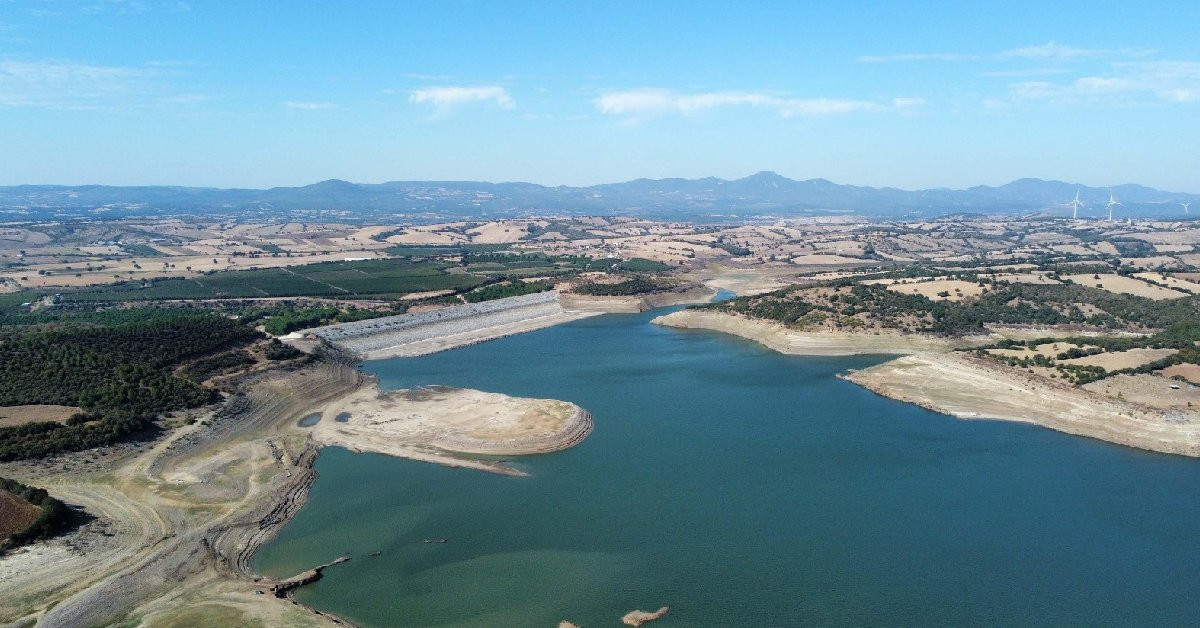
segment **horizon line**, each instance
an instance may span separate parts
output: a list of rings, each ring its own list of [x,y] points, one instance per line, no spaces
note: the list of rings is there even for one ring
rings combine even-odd
[[[1195,195],[1200,195],[1200,192],[1188,192],[1177,190],[1166,190],[1135,182],[1095,185],[1052,178],[1048,179],[1032,176],[1019,177],[1000,184],[979,183],[961,187],[943,186],[908,188],[889,185],[877,185],[854,183],[841,183],[820,176],[802,179],[795,179],[771,170],[760,170],[746,176],[728,179],[713,175],[692,178],[677,176],[655,178],[645,177],[580,185],[535,183],[531,181],[513,180],[496,181],[481,179],[451,178],[439,179],[392,179],[376,182],[354,181],[333,177],[303,184],[262,187],[205,185],[172,183],[123,184],[99,183],[20,183],[0,185],[0,189],[24,187],[55,187],[70,188],[93,187],[120,188],[181,188],[223,190],[267,191],[277,189],[298,189],[333,182],[370,186],[400,183],[440,183],[506,185],[531,185],[549,189],[562,188],[583,189],[602,186],[626,184],[641,181],[699,181],[710,179],[726,182],[736,182],[762,175],[772,175],[798,183],[823,181],[842,186],[865,187],[879,190],[892,189],[907,192],[940,191],[963,191],[978,187],[996,188],[1022,181],[1034,181],[1072,185],[1088,188],[1107,189],[1129,186],[1138,186],[1161,192]]]

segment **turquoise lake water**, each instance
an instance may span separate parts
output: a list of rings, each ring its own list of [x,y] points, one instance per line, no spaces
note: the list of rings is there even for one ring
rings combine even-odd
[[[1153,454],[1021,424],[954,419],[877,396],[834,375],[880,362],[884,357],[823,358],[778,355],[750,342],[720,334],[648,325],[656,313],[602,316],[429,356],[366,363],[387,389],[436,384],[576,402],[595,414],[596,431],[571,451],[516,460],[532,477],[513,478],[331,448],[322,452],[309,504],[256,559],[263,574],[287,576],[348,553],[354,560],[328,569],[323,580],[299,590],[296,598],[365,626],[554,626],[564,618],[583,626],[616,626],[629,609],[673,608],[656,626],[922,625],[1191,625],[1200,611],[1200,460]]]

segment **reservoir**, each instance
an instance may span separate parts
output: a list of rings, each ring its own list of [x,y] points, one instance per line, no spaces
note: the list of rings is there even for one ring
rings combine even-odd
[[[297,600],[367,626],[554,626],[564,618],[582,626],[616,626],[627,611],[672,608],[655,626],[1154,624],[1191,624],[1200,610],[1200,460],[1150,453],[1016,423],[959,420],[875,395],[835,376],[888,359],[880,356],[842,358],[785,356],[733,336],[650,325],[660,312],[601,316],[427,356],[365,363],[386,389],[442,385],[573,402],[594,413],[595,432],[570,451],[513,460],[530,477],[509,477],[333,448],[323,450],[308,504],[255,559],[266,576],[289,576],[342,555],[354,557],[296,593]]]

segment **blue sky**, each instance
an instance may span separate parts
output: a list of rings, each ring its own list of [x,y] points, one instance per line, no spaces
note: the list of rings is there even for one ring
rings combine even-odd
[[[877,3],[847,8],[838,3],[574,2],[221,2],[142,0],[0,0],[0,184],[40,183],[169,184],[253,187],[305,184],[332,177],[364,182],[410,179],[514,180],[577,185],[650,177],[740,177],[765,169],[798,179],[821,177],[843,183],[911,188],[997,184],[1028,175],[1098,185],[1136,182],[1176,191],[1200,192],[1200,2]]]

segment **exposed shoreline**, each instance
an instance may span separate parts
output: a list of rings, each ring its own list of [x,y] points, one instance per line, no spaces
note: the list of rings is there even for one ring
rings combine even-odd
[[[990,419],[1031,423],[1073,435],[1089,437],[1145,450],[1200,458],[1200,416],[1194,411],[1172,410],[1166,411],[1100,395],[1085,389],[1035,376],[960,352],[938,354],[913,354],[849,374],[845,379],[886,397],[918,405],[937,412],[963,419]]]
[[[901,354],[895,359],[848,375],[844,378],[881,395],[962,419],[991,419],[1031,423],[1073,435],[1089,437],[1146,450],[1200,458],[1200,413],[1195,410],[1162,410],[1107,397],[1091,391],[1031,375],[953,350],[986,341],[986,337],[949,339],[893,334],[806,333],[789,329],[777,323],[758,321],[727,313],[689,310],[658,317],[651,322],[672,327],[718,331],[752,340],[781,353],[799,355]]]
[[[684,290],[675,290],[638,295],[620,296],[595,296],[567,293],[559,295],[559,301],[568,311],[594,313],[638,313],[658,308],[679,305],[708,303],[718,292],[717,288],[706,286],[698,286]]]
[[[53,495],[87,511],[96,520],[64,536],[14,552],[0,560],[0,584],[7,593],[0,601],[0,619],[49,626],[103,625],[123,621],[139,623],[173,620],[186,615],[194,623],[206,623],[214,609],[271,625],[321,626],[349,624],[346,620],[288,599],[278,599],[265,590],[271,583],[253,570],[252,557],[304,506],[316,477],[315,462],[323,446],[336,445],[516,476],[522,473],[501,463],[456,456],[447,436],[455,430],[434,431],[440,418],[457,419],[457,435],[485,443],[489,433],[470,420],[472,411],[506,402],[506,427],[513,436],[488,451],[510,455],[565,449],[583,440],[591,432],[592,416],[576,405],[550,400],[527,400],[453,388],[459,401],[458,414],[440,414],[447,399],[426,399],[424,430],[374,433],[381,439],[319,438],[296,422],[314,409],[338,413],[352,400],[367,401],[354,407],[362,414],[373,403],[387,404],[389,395],[380,395],[373,380],[345,361],[327,352],[317,364],[297,370],[260,373],[248,378],[235,395],[203,421],[174,430],[148,447],[119,447],[110,458],[97,463],[84,453],[61,457],[57,462],[0,466],[4,473],[49,489]],[[538,429],[524,429],[527,409],[539,418]],[[331,426],[346,425],[329,418]],[[76,467],[66,471],[63,460]]]
[[[723,312],[699,310],[682,310],[652,319],[653,324],[686,329],[700,329],[721,332],[751,340],[783,354],[835,356],[873,354],[906,354],[916,352],[943,352],[988,341],[985,336],[962,339],[937,338],[915,334],[887,333],[806,332],[790,329],[779,323],[753,319]]]

